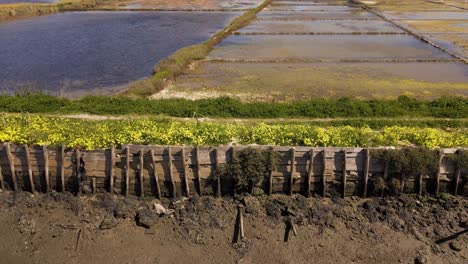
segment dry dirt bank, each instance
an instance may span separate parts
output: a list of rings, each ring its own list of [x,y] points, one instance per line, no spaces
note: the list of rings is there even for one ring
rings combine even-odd
[[[126,198],[102,194],[78,197],[62,193],[38,194],[3,192],[0,196],[0,254],[3,263],[185,263],[189,260],[193,263],[304,263],[312,261],[322,263],[466,263],[468,256],[468,234],[462,234],[457,238],[438,245],[434,241],[467,229],[468,199],[448,197],[440,199],[405,196],[397,198],[348,199],[309,198],[298,196],[247,197],[244,217],[246,240],[233,245],[232,240],[237,207],[236,200],[229,198],[193,197],[189,199],[141,201],[134,198]],[[297,224],[298,236],[289,238],[289,242],[284,242],[285,224],[281,211],[287,205],[296,215],[294,220]],[[176,210],[173,214],[159,217],[152,208],[154,202]],[[152,227],[147,229],[140,225]]]

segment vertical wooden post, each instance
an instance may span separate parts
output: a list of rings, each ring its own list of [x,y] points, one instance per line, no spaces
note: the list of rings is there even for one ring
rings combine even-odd
[[[96,177],[92,177],[91,180],[92,189],[92,193],[96,193],[97,191],[97,181]]]
[[[296,152],[294,147],[290,149],[291,161],[291,169],[289,183],[289,187],[288,194],[291,195],[293,194],[294,176],[296,172],[295,155]]]
[[[30,152],[29,148],[27,144],[24,144],[24,149],[25,153],[26,163],[28,171],[28,177],[30,186],[30,190],[34,195],[35,191],[35,187],[33,177],[33,175],[31,163]]]
[[[221,179],[220,175],[217,175],[216,178],[216,195],[218,198],[221,197]],[[214,151],[215,155],[215,159],[214,170],[216,172],[218,168],[219,164],[218,152],[218,148],[215,148]]]
[[[4,190],[5,188],[4,178],[2,170],[2,168],[0,165],[0,191]]]
[[[305,192],[305,196],[308,197],[310,196],[311,188],[311,179],[314,177],[313,172],[313,164],[314,154],[314,150],[313,147],[310,151],[310,156],[309,163],[308,174],[306,184]]]
[[[153,169],[153,176],[155,180],[156,188],[156,195],[159,200],[161,197],[160,184],[158,176],[156,170],[156,163],[154,155],[154,150],[152,149],[150,149],[151,160]]]
[[[112,195],[114,192],[114,188],[115,172],[114,168],[115,164],[115,148],[114,144],[111,144],[110,149],[110,154],[109,177],[109,191]]]
[[[51,187],[50,183],[49,164],[49,154],[48,150],[47,145],[43,145],[43,149],[44,167],[44,173],[46,188],[46,192],[50,192]]]
[[[197,146],[195,152],[196,150],[195,156],[196,154],[196,173],[198,194],[201,196],[202,195],[201,178],[201,174],[200,169],[201,171],[200,156],[200,151],[199,146]]]
[[[423,181],[423,176],[421,173],[418,177],[418,181],[417,192],[420,197],[422,195],[423,185],[422,187]]]
[[[176,197],[176,188],[173,175],[172,155],[172,151],[170,146],[168,146],[168,157],[169,175],[171,187],[171,195],[172,197]]]
[[[363,193],[363,197],[365,198],[367,197],[368,187],[368,181],[370,162],[370,151],[367,147],[366,149],[365,152],[365,156],[364,173],[364,182]]]
[[[75,171],[76,181],[78,189],[77,194],[78,196],[81,195],[82,190],[82,186],[80,176],[81,159],[80,161],[81,156],[79,148],[76,148],[75,151],[75,160],[76,166]]]
[[[322,180],[322,196],[325,197],[326,193],[326,176],[327,164],[326,166],[327,154],[326,149],[324,149],[323,152],[323,163]]]
[[[61,187],[61,191],[64,192],[65,192],[65,156],[65,146],[63,145],[61,145],[60,150],[60,173]]]
[[[125,190],[124,192],[125,196],[128,196],[129,192],[130,178],[130,148],[127,146],[125,150],[126,159],[125,160]]]
[[[460,184],[461,176],[461,172],[462,168],[460,164],[457,162],[456,166],[455,181],[454,195],[458,195],[458,189]],[[456,154],[460,156],[463,155],[463,150],[458,150]]]
[[[16,176],[14,160],[12,155],[11,150],[10,143],[5,143],[5,150],[7,155],[8,163],[9,161],[10,170],[13,186],[13,190],[18,191],[17,176]]]
[[[183,170],[184,184],[184,191],[186,196],[188,197],[190,196],[190,192],[188,179],[187,170],[186,156],[185,152],[185,148],[186,147],[182,146],[181,154]]]
[[[342,150],[343,154],[343,164],[342,181],[342,198],[345,198],[346,194],[347,174],[347,153],[346,149],[344,149]]]
[[[139,152],[139,160],[140,164],[139,173],[139,178],[140,194],[140,198],[144,199],[144,153],[142,149],[140,149]]]
[[[444,156],[444,154],[442,150],[439,150],[439,157],[438,170],[436,176],[435,193],[436,197],[437,196],[439,195],[440,183],[440,178],[442,163]]]

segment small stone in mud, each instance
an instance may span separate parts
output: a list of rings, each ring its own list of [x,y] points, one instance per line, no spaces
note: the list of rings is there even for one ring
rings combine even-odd
[[[138,225],[146,228],[150,228],[154,225],[156,224],[159,219],[159,215],[155,211],[148,209],[140,209],[142,210],[138,211],[137,220]]]
[[[107,215],[103,220],[100,225],[99,228],[101,230],[106,230],[111,229],[117,225],[116,219],[113,216]]]
[[[461,244],[457,241],[453,241],[449,243],[449,247],[453,250],[458,252],[462,250],[462,248]]]
[[[130,211],[126,206],[119,204],[114,208],[113,212],[115,217],[117,218],[121,218],[125,219],[125,218],[129,217],[130,213]]]

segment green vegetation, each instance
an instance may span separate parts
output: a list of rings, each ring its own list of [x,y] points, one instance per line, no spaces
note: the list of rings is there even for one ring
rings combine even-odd
[[[285,145],[354,147],[363,146],[406,146],[415,145],[430,148],[468,146],[468,134],[466,129],[453,129],[446,131],[440,129],[392,126],[376,130],[366,127],[352,127],[348,126],[328,127],[319,127],[311,125],[293,124],[281,124],[271,125],[263,123],[249,124],[241,124],[187,121],[183,122],[173,121],[156,121],[135,118],[123,120],[112,120],[98,121],[67,118],[48,117],[25,114],[5,114],[0,117],[0,142],[12,142],[17,144],[58,145],[65,145],[71,147],[81,146],[86,149],[106,148],[111,144],[119,145],[124,144],[197,145],[218,145],[232,142],[242,144]]]
[[[194,101],[183,99],[163,99],[159,100],[139,99],[131,99],[123,97],[89,96],[76,100],[65,99],[47,95],[34,93],[19,95],[0,95],[0,112],[25,113],[50,113],[59,114],[82,113],[101,115],[165,115],[175,117],[210,117],[233,118],[289,118],[296,117],[319,118],[336,118],[340,117],[348,118],[397,117],[426,117],[449,118],[468,118],[468,100],[461,97],[444,97],[431,101],[422,101],[403,96],[395,100],[361,100],[348,98],[332,99],[315,99],[306,101],[277,103],[261,102],[242,102],[238,100],[229,98],[204,99]],[[393,124],[389,121],[374,121],[383,125]],[[337,121],[342,123],[351,122],[351,124],[358,125],[358,121]],[[430,122],[440,122],[443,127],[445,121],[426,121]]]
[[[153,76],[147,79],[135,82],[125,94],[141,97],[149,96],[163,89],[167,82],[174,80],[175,77],[179,75],[193,62],[205,58],[215,45],[222,41],[226,37],[246,25],[252,20],[256,18],[256,14],[269,4],[272,0],[265,0],[262,4],[238,17],[231,22],[230,25],[203,43],[183,48],[177,51],[157,64],[154,69],[155,73]]]
[[[227,178],[231,178],[235,180],[236,193],[242,193],[247,192],[252,194],[254,187],[262,187],[258,185],[264,180],[268,178],[272,171],[276,169],[279,162],[279,155],[271,149],[256,149],[249,147],[248,148],[237,151],[234,155],[233,159],[228,161],[225,165],[218,169],[215,173],[215,177]]]
[[[398,194],[402,193],[406,181],[410,178],[417,178],[422,175],[434,176],[438,171],[438,161],[440,157],[438,151],[424,148],[404,148],[400,150],[391,149],[379,150],[374,150],[371,155],[387,164],[389,172],[387,178],[377,177],[374,183],[375,191],[379,192],[383,194],[386,190],[392,194]]]

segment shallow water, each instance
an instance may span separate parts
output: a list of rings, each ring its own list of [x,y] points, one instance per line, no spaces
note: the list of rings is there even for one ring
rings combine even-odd
[[[234,59],[243,60],[286,60],[291,59],[295,60],[314,59],[356,59],[360,60],[385,59],[452,59],[449,55],[409,35],[373,35],[369,36],[353,35],[293,35],[289,36],[279,35],[263,35],[259,36],[241,35],[227,37],[214,51],[209,54],[210,58]]]
[[[295,11],[263,11],[258,14],[256,18],[263,20],[306,20],[329,19],[347,19],[345,20],[354,19],[377,19],[378,17],[371,13],[367,11],[359,10],[355,10],[351,11],[313,11],[309,12]]]
[[[304,5],[299,4],[295,5],[272,5],[265,8],[265,11],[346,11],[359,10],[363,10],[360,8],[352,7],[348,6],[334,5]]]
[[[391,32],[394,33],[404,33],[404,31],[390,23],[389,22],[376,20],[371,23],[368,21],[355,20],[337,21],[329,21],[331,20],[323,21],[318,20],[304,21],[282,21],[258,20],[238,31],[242,33],[280,33],[284,32],[293,33],[321,33],[325,32],[342,33],[367,32],[378,33],[376,32],[387,33]]]
[[[106,87],[122,85],[151,75],[153,67],[158,61],[183,47],[202,42],[227,25],[239,13],[231,12],[73,12],[22,20],[0,23],[0,90],[17,89],[23,84],[54,93],[63,90],[73,93],[90,91],[97,87]]]
[[[412,11],[405,12],[395,11],[386,11],[382,13],[388,18],[392,19],[417,20],[421,19],[424,20],[433,20],[437,19],[446,20],[464,20],[468,19],[468,12],[453,12],[439,11],[441,12],[433,11],[422,12]]]

